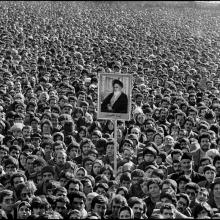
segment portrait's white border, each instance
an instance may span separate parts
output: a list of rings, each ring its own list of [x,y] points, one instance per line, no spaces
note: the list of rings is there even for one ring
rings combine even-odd
[[[109,73],[99,73],[98,78],[98,96],[97,117],[98,119],[111,120],[124,120],[128,121],[130,120],[131,112],[132,92],[132,75],[127,74]],[[113,113],[101,112],[101,90],[100,92],[101,84],[102,80],[104,76],[110,76],[114,78],[128,78],[129,83],[130,84],[125,86],[127,86],[129,90],[129,94],[127,94],[128,100],[128,113],[125,114],[121,113]]]

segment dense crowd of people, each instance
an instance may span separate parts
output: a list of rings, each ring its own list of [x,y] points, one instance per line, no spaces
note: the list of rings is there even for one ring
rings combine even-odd
[[[0,213],[1,219],[180,219],[220,219],[220,66],[220,37],[219,33],[220,17],[217,9],[204,9],[193,7],[146,7],[142,4],[119,2],[9,2],[0,2]],[[117,120],[117,173],[114,172],[114,121],[97,119],[98,75],[104,73],[112,73],[129,74],[133,76],[131,121]]]

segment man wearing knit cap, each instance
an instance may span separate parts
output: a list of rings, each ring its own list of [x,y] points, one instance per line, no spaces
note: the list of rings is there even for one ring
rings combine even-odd
[[[143,156],[144,160],[138,167],[138,169],[144,170],[145,172],[145,168],[150,165],[153,165],[157,167],[156,160],[156,158],[159,152],[159,150],[158,150],[156,145],[152,142],[150,143],[146,143],[146,144],[143,151]]]

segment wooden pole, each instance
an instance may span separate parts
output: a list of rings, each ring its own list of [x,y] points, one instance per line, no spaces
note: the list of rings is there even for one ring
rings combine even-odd
[[[117,172],[117,120],[118,119],[114,120],[114,172],[116,178]]]

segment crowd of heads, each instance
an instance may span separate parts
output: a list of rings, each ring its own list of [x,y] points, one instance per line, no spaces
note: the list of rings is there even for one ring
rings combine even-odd
[[[164,4],[148,8],[144,4],[120,2],[17,2],[9,1],[0,3],[0,215],[2,219],[164,219],[182,218],[209,219],[220,219],[220,52],[219,33],[220,19],[218,10],[192,7],[168,7]],[[117,137],[114,137],[114,121],[97,119],[98,75],[103,73],[128,74],[133,75],[130,121],[117,120]],[[117,170],[114,170],[114,160],[117,160]],[[117,155],[113,152],[117,146]]]

